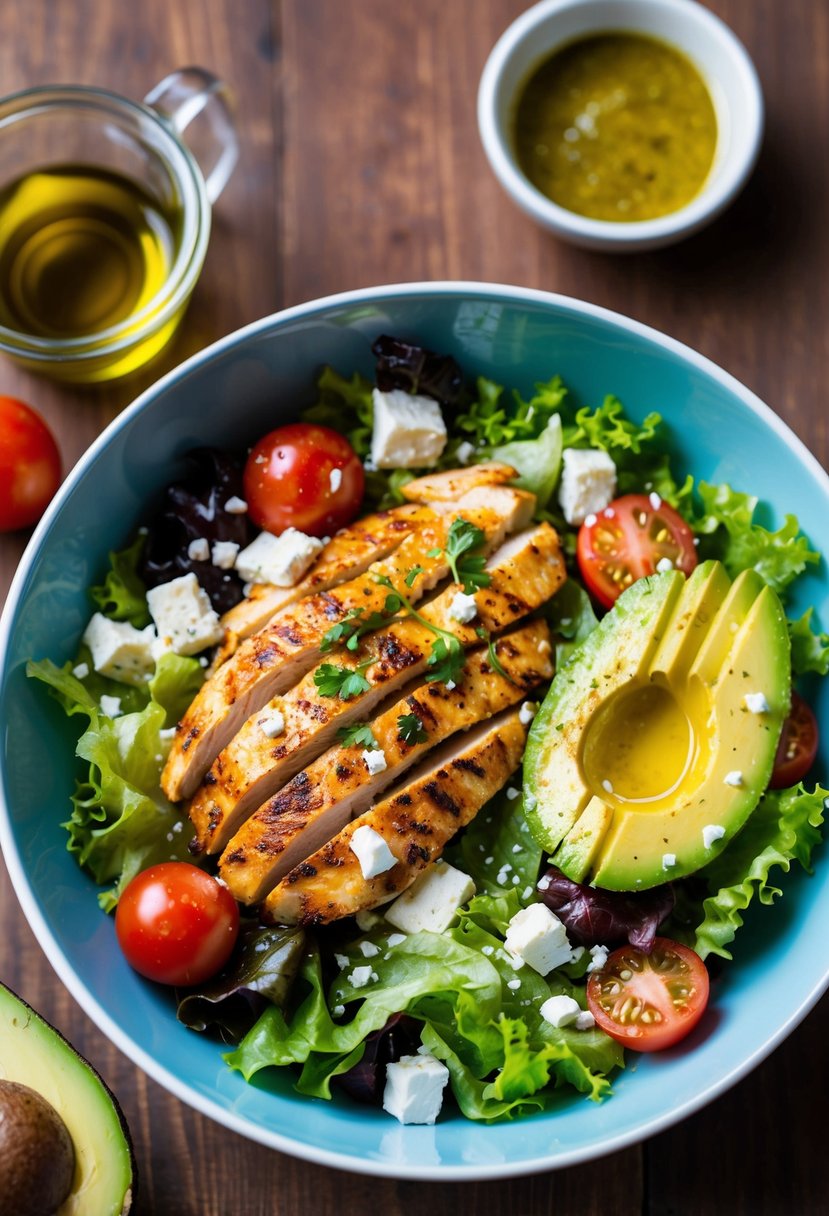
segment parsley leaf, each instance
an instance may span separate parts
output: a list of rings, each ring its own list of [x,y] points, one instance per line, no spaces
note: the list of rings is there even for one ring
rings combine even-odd
[[[465,654],[462,646],[458,639],[452,635],[442,631],[432,644],[427,663],[432,670],[427,677],[427,682],[457,683],[465,663]]]
[[[488,657],[489,663],[492,669],[509,683],[515,685],[515,682],[509,675],[503,667],[497,655],[495,647],[495,639],[482,625],[475,630],[477,636],[488,644]]]
[[[404,580],[407,587],[411,589],[418,576],[423,572],[424,568],[420,565],[416,565],[407,572]]]
[[[420,719],[415,713],[400,715],[397,720],[398,738],[405,743],[412,745],[427,742],[428,735]]]
[[[491,584],[491,576],[485,571],[486,557],[482,550],[486,542],[485,534],[480,528],[459,516],[453,522],[447,535],[447,542],[444,552],[455,582],[462,584],[463,590],[466,594],[470,594]],[[441,549],[430,550],[428,556],[432,557],[440,555]]]
[[[349,651],[354,652],[358,649],[361,638],[367,634],[387,625],[391,618],[402,608],[402,602],[397,594],[390,594],[386,598],[382,611],[374,611],[363,619],[364,608],[360,607],[350,610],[341,621],[333,626],[324,634],[320,649],[325,653],[339,643],[344,644]]]
[[[340,667],[330,663],[323,664],[314,672],[314,682],[321,696],[331,697],[338,696],[342,700],[348,700],[368,690],[371,686],[361,673],[375,661],[371,658],[358,666],[356,670]]]
[[[337,738],[346,746],[361,746],[370,750],[379,749],[380,745],[373,733],[371,726],[365,723],[358,722],[341,728],[337,732]]]

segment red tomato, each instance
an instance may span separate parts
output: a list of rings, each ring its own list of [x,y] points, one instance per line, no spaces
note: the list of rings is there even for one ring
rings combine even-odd
[[[237,905],[229,890],[214,878],[188,863],[172,861],[156,865],[138,874],[126,887],[117,905],[115,925],[120,946],[130,965],[141,974],[160,983],[181,986],[197,984],[209,978],[221,969],[232,952],[239,931],[239,913]]]
[[[650,955],[627,944],[610,955],[604,967],[590,975],[587,986],[587,1002],[598,1026],[619,1043],[640,1052],[656,1051],[672,1046],[688,1034],[698,1022],[708,1004],[709,976],[703,961],[692,949],[668,939],[657,937]]]
[[[13,398],[0,396],[0,531],[10,531],[30,526],[38,520],[57,490],[61,479],[61,459],[55,440],[41,416],[24,403]]]
[[[605,607],[610,608],[620,594],[637,579],[655,573],[659,562],[665,558],[687,575],[696,567],[697,559],[693,533],[678,513],[656,495],[630,494],[617,499],[596,515],[588,516],[578,532],[577,554],[580,571],[590,593]]]
[[[357,517],[364,490],[364,472],[362,464],[347,439],[330,428],[312,424],[295,423],[274,430],[259,440],[249,455],[244,472],[244,491],[250,516],[259,527],[277,534],[291,527],[316,537],[332,534]]]
[[[784,789],[799,783],[812,767],[816,756],[819,738],[817,722],[813,711],[797,692],[793,692],[790,713],[784,724],[776,754],[770,784],[771,789]]]

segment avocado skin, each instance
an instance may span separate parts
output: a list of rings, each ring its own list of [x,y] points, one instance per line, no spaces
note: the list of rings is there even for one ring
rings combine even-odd
[[[558,867],[571,879],[618,891],[642,890],[697,871],[721,851],[751,815],[767,785],[790,696],[790,649],[784,613],[775,594],[754,571],[745,571],[732,584],[720,562],[705,562],[687,580],[676,571],[634,582],[557,675],[531,729],[525,757],[525,809],[530,829]],[[689,723],[693,744],[680,779],[644,799],[603,782],[602,760],[625,729],[635,738],[634,697],[644,692],[677,707],[677,721]],[[638,773],[658,770],[667,749],[637,752]],[[769,707],[763,714],[750,713],[743,700],[744,693],[764,693]],[[723,828],[723,835],[712,841],[710,827]],[[736,772],[742,777],[737,787],[730,782]]]
[[[66,1038],[8,987],[0,983],[0,1077],[32,1088],[50,1103],[67,1127],[75,1152],[75,1168],[71,1191],[54,1216],[128,1216],[136,1195],[137,1179],[134,1154],[128,1126],[115,1096],[91,1064],[76,1051]],[[96,1171],[98,1182],[90,1186],[91,1171]]]

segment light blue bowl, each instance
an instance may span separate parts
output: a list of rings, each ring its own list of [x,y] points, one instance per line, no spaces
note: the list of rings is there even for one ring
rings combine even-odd
[[[63,830],[74,771],[72,730],[40,685],[25,679],[25,660],[46,655],[60,663],[73,655],[90,611],[85,589],[101,576],[108,549],[121,546],[145,514],[153,495],[177,473],[177,459],[197,444],[240,447],[313,401],[316,372],[327,361],[343,372],[371,371],[370,341],[383,331],[456,355],[468,375],[480,373],[522,390],[558,371],[580,401],[598,403],[607,392],[617,394],[635,419],[657,409],[670,423],[681,468],[759,495],[768,505],[769,522],[794,511],[808,535],[819,540],[829,517],[829,481],[813,457],[769,409],[732,378],[694,352],[634,322],[584,303],[518,288],[449,283],[399,286],[354,292],[287,310],[228,337],[169,374],[116,420],[75,468],[35,534],[20,567],[0,627],[0,727],[4,746],[0,841],[20,902],[44,951],[71,992],[99,1027],[140,1067],[184,1101],[245,1136],[315,1162],[393,1177],[456,1179],[498,1177],[575,1164],[627,1146],[683,1118],[731,1086],[776,1047],[812,1007],[829,982],[823,927],[829,922],[829,868],[820,857],[816,874],[785,876],[782,905],[753,914],[736,941],[736,960],[714,984],[712,1007],[698,1030],[682,1049],[642,1058],[615,1080],[613,1098],[598,1106],[577,1095],[563,1095],[553,1111],[504,1125],[484,1126],[446,1115],[433,1127],[402,1127],[381,1112],[339,1099],[330,1103],[296,1096],[287,1079],[273,1075],[250,1086],[223,1064],[220,1046],[179,1026],[169,997],[131,972],[116,945],[112,920],[98,912],[94,887],[66,851]],[[823,566],[800,586],[797,610],[814,603],[825,626],[829,621],[829,586]],[[828,688],[819,693],[818,716],[829,721]]]

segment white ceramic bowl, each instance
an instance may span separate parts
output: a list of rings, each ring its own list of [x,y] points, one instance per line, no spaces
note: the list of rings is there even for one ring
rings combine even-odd
[[[487,60],[478,92],[478,123],[484,150],[497,177],[511,198],[535,220],[568,242],[588,248],[624,252],[657,248],[691,235],[718,215],[740,191],[754,167],[762,139],[764,116],[762,93],[757,73],[742,43],[722,21],[694,0],[543,0],[521,15],[502,35]],[[718,138],[713,165],[701,192],[679,210],[649,221],[617,222],[592,219],[563,208],[539,191],[518,167],[513,147],[512,124],[518,92],[535,67],[560,47],[585,35],[613,31],[636,32],[659,38],[687,54],[709,87],[717,116]]]

